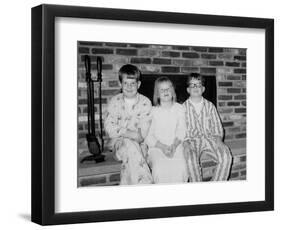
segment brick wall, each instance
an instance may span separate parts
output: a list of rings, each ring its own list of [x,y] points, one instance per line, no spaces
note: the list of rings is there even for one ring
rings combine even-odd
[[[216,76],[217,82],[217,108],[223,123],[225,131],[225,142],[230,145],[235,146],[231,148],[234,154],[234,163],[232,173],[232,179],[242,179],[246,177],[246,72],[246,49],[238,48],[204,47],[179,46],[171,45],[158,45],[138,44],[95,42],[78,42],[78,144],[79,154],[87,153],[87,144],[85,138],[87,131],[87,98],[83,57],[85,54],[90,55],[92,63],[92,75],[96,78],[96,57],[101,55],[103,62],[103,71],[102,94],[103,112],[106,112],[106,105],[109,99],[120,91],[118,84],[118,71],[122,65],[130,63],[138,66],[143,74],[149,74],[153,73],[162,74],[187,74],[193,72],[197,72],[207,76]],[[96,120],[99,114],[98,101],[95,102]],[[214,166],[208,160],[205,168],[209,170]],[[97,99],[99,89],[95,88],[95,96]],[[107,139],[105,135],[105,146],[107,146]],[[99,126],[97,121],[96,128]]]

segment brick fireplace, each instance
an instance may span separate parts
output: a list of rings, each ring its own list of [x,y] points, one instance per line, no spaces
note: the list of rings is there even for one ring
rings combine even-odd
[[[90,56],[92,64],[92,75],[96,77],[96,56],[102,57],[103,63],[102,101],[103,109],[103,114],[106,110],[106,105],[112,96],[120,92],[118,81],[118,71],[122,65],[130,63],[136,65],[141,71],[143,75],[143,82],[140,91],[143,92],[147,89],[153,87],[153,83],[155,78],[160,75],[169,76],[175,83],[178,92],[182,92],[182,83],[187,74],[194,72],[200,73],[207,78],[207,91],[205,96],[215,104],[222,120],[225,133],[225,143],[231,148],[234,158],[230,179],[235,180],[246,179],[246,49],[240,48],[200,47],[169,45],[134,44],[122,43],[91,42],[80,41],[78,44],[78,158],[88,154],[87,143],[85,137],[87,130],[87,95],[85,78],[84,59],[85,54]],[[100,175],[94,175],[87,174],[84,181],[79,185],[104,184],[111,184],[118,183],[118,166],[115,165],[116,169],[112,174],[106,175],[105,179],[97,179]],[[209,159],[205,158],[202,163],[204,175],[206,181],[211,176],[215,163]],[[95,110],[97,120],[99,115],[98,101],[96,100]],[[105,135],[105,152],[108,152],[107,144],[109,139]],[[184,100],[187,95],[178,96],[180,103]],[[97,98],[99,90],[95,89],[95,97]],[[97,121],[96,126],[99,129]],[[114,178],[112,182],[110,178]]]

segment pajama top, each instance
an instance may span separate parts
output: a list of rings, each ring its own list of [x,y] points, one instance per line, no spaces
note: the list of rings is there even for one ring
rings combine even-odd
[[[184,102],[185,114],[187,133],[186,139],[203,138],[203,137],[208,138],[214,138],[218,137],[222,139],[223,135],[223,130],[220,118],[214,105],[209,101],[204,98],[203,99],[203,105],[200,114],[197,114],[194,106],[189,99]]]
[[[108,105],[107,112],[104,125],[105,129],[112,141],[112,145],[114,145],[115,141],[126,132],[126,130],[138,131],[141,132],[142,136],[145,137],[149,127],[150,112],[152,107],[150,100],[146,97],[138,93],[136,97],[136,102],[131,108],[125,103],[124,96],[122,92],[111,99]]]
[[[186,129],[183,106],[177,103],[174,103],[171,108],[166,109],[161,107],[153,107],[151,114],[152,116],[152,121],[146,141],[149,147],[155,147],[156,142],[159,141],[164,144],[169,145],[173,144],[175,137],[182,141],[184,140]]]

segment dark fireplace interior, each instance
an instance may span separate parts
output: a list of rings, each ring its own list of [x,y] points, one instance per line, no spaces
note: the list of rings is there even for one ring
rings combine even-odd
[[[152,101],[153,101],[154,82],[158,77],[163,76],[168,77],[173,83],[175,87],[176,91],[177,98],[177,102],[182,104],[189,96],[189,95],[186,90],[186,79],[187,81],[186,75],[180,74],[143,74],[142,77],[142,82],[139,91],[142,94],[146,96]],[[216,106],[217,106],[216,78],[215,76],[205,76],[205,84],[206,88],[204,93],[203,96],[210,101]]]

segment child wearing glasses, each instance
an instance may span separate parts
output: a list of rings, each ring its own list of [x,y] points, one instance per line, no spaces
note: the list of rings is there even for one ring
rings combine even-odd
[[[232,161],[232,156],[228,147],[223,142],[223,130],[220,118],[214,105],[202,96],[205,90],[204,79],[199,73],[193,73],[188,77],[187,84],[187,92],[191,95],[184,103],[187,132],[186,140],[184,143],[185,154],[187,159],[187,165],[190,181],[195,182],[202,181],[202,174],[200,164],[200,158],[202,154],[207,154],[214,159],[217,163],[212,179],[212,181],[223,181],[228,179],[229,174]]]
[[[151,102],[148,98],[138,93],[138,90],[141,84],[141,79],[140,81],[141,74],[138,68],[133,65],[128,64],[121,67],[119,71],[119,80],[122,93],[119,94],[113,97],[108,104],[106,117],[105,118],[105,130],[108,134],[111,141],[111,145],[117,159],[122,161],[120,183],[121,185],[144,184],[148,184],[152,183],[152,175],[144,157],[143,147],[143,143],[148,131],[150,123]]]
[[[170,183],[187,182],[188,178],[187,174],[186,161],[184,157],[182,143],[186,133],[184,113],[183,107],[176,102],[176,96],[174,87],[171,81],[165,77],[160,77],[155,81],[153,102],[154,104],[151,115],[152,119],[150,128],[147,136],[145,140],[149,148],[148,153],[148,161],[151,167],[153,179],[154,183]]]

